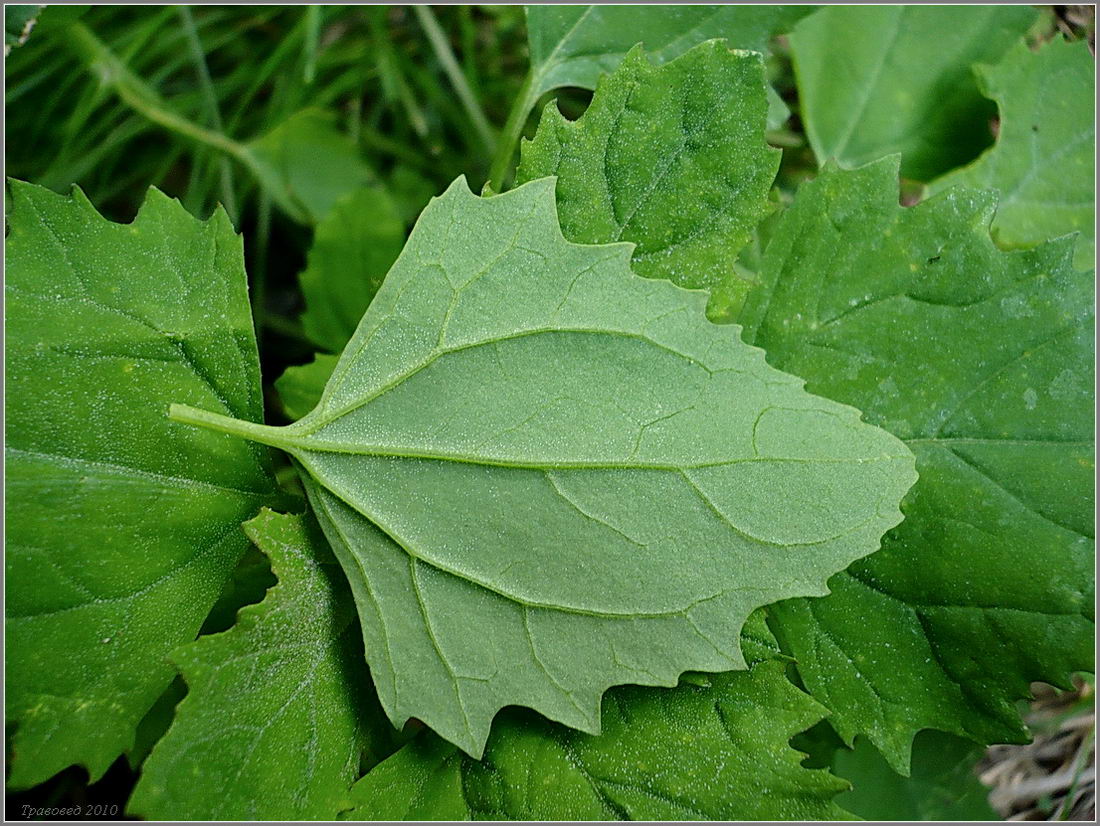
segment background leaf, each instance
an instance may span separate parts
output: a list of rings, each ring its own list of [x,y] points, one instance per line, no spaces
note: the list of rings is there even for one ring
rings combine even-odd
[[[395,739],[369,686],[351,595],[346,581],[313,519],[266,511],[246,524],[246,532],[269,556],[278,581],[260,604],[243,608],[231,630],[199,639],[172,654],[190,688],[168,733],[152,750],[128,809],[147,818],[208,819],[331,819],[348,805],[347,791],[358,773],[363,752],[387,754]],[[204,779],[201,789],[193,781],[200,775]]]
[[[1070,43],[1057,36],[1034,53],[1022,43],[1013,48],[997,66],[977,66],[978,81],[983,94],[998,102],[1000,121],[996,145],[971,164],[934,182],[929,191],[935,194],[957,184],[995,189],[1001,193],[992,232],[999,243],[1008,246],[1028,246],[1072,231],[1083,234],[1075,253],[1075,264],[1083,270],[1093,265],[1095,246],[1095,61],[1085,41]]]
[[[10,783],[15,789],[39,783],[72,763],[84,764],[94,781],[134,739],[136,726],[174,676],[165,654],[195,636],[248,542],[238,526],[274,494],[264,450],[170,422],[166,416],[169,398],[184,399],[233,415],[261,418],[259,369],[247,299],[241,245],[221,211],[205,224],[153,189],[133,225],[111,224],[100,217],[78,190],[68,199],[31,185],[11,180],[7,272],[7,593],[7,714],[15,728]]]
[[[545,109],[534,139],[524,145],[516,181],[521,182],[556,174],[558,209],[564,235],[575,243],[633,242],[635,246],[631,261],[633,271],[645,277],[664,278],[687,288],[709,288],[735,280],[734,261],[768,206],[768,193],[779,164],[780,152],[767,146],[764,136],[766,103],[763,63],[757,55],[730,51],[722,41],[711,41],[695,47],[665,66],[654,68],[640,49],[633,52],[600,84],[586,113],[576,122],[567,122],[552,103]],[[743,295],[749,285],[740,283],[725,290]]]
[[[954,189],[908,210],[897,206],[897,157],[847,173],[830,166],[800,190],[795,203],[782,217],[766,252],[760,287],[743,312],[746,339],[767,349],[769,363],[807,378],[807,389],[862,408],[867,419],[902,438],[915,452],[920,479],[901,505],[906,520],[886,536],[881,551],[830,580],[828,598],[781,603],[770,614],[809,691],[833,712],[829,720],[846,741],[864,732],[898,771],[906,772],[911,738],[921,728],[939,728],[983,743],[1026,739],[1015,704],[1034,679],[1064,685],[1071,671],[1091,669],[1093,661],[1093,276],[1073,270],[1069,241],[1051,242],[1028,252],[1001,253],[987,233],[995,202],[992,194]]]
[[[343,196],[330,208],[316,228],[306,270],[300,276],[301,288],[307,305],[301,320],[306,333],[314,343],[324,350],[338,353],[349,340],[390,267],[396,259],[405,241],[405,226],[394,201],[384,189],[379,187],[364,187]]]
[[[481,753],[492,717],[504,705],[523,704],[592,734],[599,730],[599,698],[610,684],[673,684],[686,669],[717,671],[745,667],[735,641],[751,610],[789,595],[823,593],[823,579],[876,548],[880,535],[899,520],[895,504],[913,482],[911,457],[894,438],[861,422],[856,411],[807,395],[797,379],[766,368],[762,352],[742,345],[734,328],[709,324],[702,315],[704,295],[631,274],[628,245],[582,246],[565,242],[554,212],[554,179],[543,179],[490,199],[473,196],[461,179],[427,208],[332,375],[317,410],[293,425],[277,429],[176,407],[173,416],[279,446],[299,461],[312,505],[355,590],[379,696],[395,726],[413,715],[474,756]]]
[[[820,164],[832,158],[845,167],[858,166],[899,151],[902,155],[901,173],[906,177],[926,181],[974,158],[992,139],[988,125],[996,110],[980,94],[970,69],[974,63],[995,61],[1028,30],[1038,15],[1032,7],[1007,5],[963,6],[910,5],[906,6],[830,6],[799,22],[790,36],[802,118],[807,137]]]
[[[753,667],[747,672],[706,675],[671,689],[616,688],[603,702],[604,732],[599,738],[557,726],[518,709],[507,712],[495,724],[483,762],[476,762],[430,732],[425,732],[358,782],[352,792],[358,806],[347,814],[348,819],[641,820],[839,819],[847,816],[831,800],[846,784],[825,772],[804,769],[787,739],[821,717],[820,707],[785,679],[783,662],[774,661],[774,646],[758,615],[748,624],[744,650]]]

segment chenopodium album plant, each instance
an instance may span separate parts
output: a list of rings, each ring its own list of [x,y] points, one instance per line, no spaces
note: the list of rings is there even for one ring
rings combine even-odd
[[[156,731],[128,810],[153,818],[839,819],[844,779],[803,765],[789,739],[826,717],[846,744],[864,736],[904,775],[916,733],[929,727],[983,744],[1027,739],[1015,705],[1033,679],[1059,684],[1092,665],[1092,274],[1074,267],[1075,238],[1034,237],[1020,196],[1001,214],[994,192],[953,185],[913,208],[899,207],[897,154],[849,170],[828,162],[785,211],[763,224],[780,155],[764,142],[769,103],[761,56],[700,35],[692,48],[585,51],[616,11],[547,6],[530,12],[533,66],[520,120],[542,92],[566,84],[597,85],[587,113],[570,123],[550,104],[522,153],[513,187],[475,195],[461,178],[426,207],[390,269],[340,353],[288,371],[276,384],[296,422],[266,426],[240,240],[222,211],[203,223],[154,189],[131,225],[106,222],[78,190],[68,197],[12,180],[8,240],[8,716],[15,725],[9,785],[27,788],[76,762],[94,778]],[[267,556],[278,582],[224,633],[195,637],[251,541]],[[332,249],[310,260],[312,325],[324,347],[347,338],[325,285],[369,276]],[[1013,172],[1013,107],[1006,108],[1001,142],[957,178],[983,186]],[[1021,60],[1089,60],[1083,44],[1054,43],[984,76],[990,94]],[[793,39],[799,72],[819,71],[815,17]],[[269,447],[291,456],[307,502],[275,482]],[[188,689],[162,737],[155,714],[176,672]],[[734,265],[746,244],[759,250],[752,273]],[[990,235],[997,222],[1020,249],[1002,250]],[[828,119],[811,122],[811,139],[827,142]],[[316,243],[341,244],[321,222]],[[810,93],[805,112],[830,110]],[[761,40],[780,23],[760,18]]]

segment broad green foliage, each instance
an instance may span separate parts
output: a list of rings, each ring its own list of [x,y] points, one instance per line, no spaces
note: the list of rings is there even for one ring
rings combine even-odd
[[[481,763],[427,731],[371,772],[351,790],[357,806],[346,816],[350,819],[643,820],[837,819],[847,815],[830,801],[846,784],[823,771],[801,768],[801,755],[788,745],[789,737],[821,718],[821,708],[785,678],[783,662],[759,662],[774,655],[759,637],[743,639],[747,659],[758,662],[749,671],[706,676],[671,689],[618,688],[608,693],[603,704],[604,733],[598,737],[555,726],[526,711],[512,710],[498,718]]]
[[[993,225],[994,236],[1002,245],[1025,246],[1074,231],[1084,235],[1076,250],[1075,263],[1084,270],[1093,264],[1095,232],[1095,60],[1084,41],[1069,43],[1058,37],[1034,52],[1020,43],[996,66],[977,66],[978,81],[983,93],[998,102],[1001,120],[996,145],[968,167],[952,172],[932,185],[931,193],[956,185],[968,185],[999,190],[1000,197]]]
[[[615,684],[673,685],[683,670],[718,671],[745,667],[736,634],[752,609],[795,594],[823,594],[825,578],[875,549],[883,532],[899,521],[896,504],[914,480],[910,454],[894,438],[861,422],[855,410],[805,394],[801,381],[767,367],[762,353],[741,343],[734,328],[709,324],[703,317],[705,295],[636,276],[628,268],[631,245],[581,246],[565,242],[555,216],[553,179],[542,179],[493,198],[477,198],[461,179],[427,208],[333,373],[318,408],[294,425],[277,429],[178,406],[173,416],[283,448],[301,464],[311,503],[354,588],[379,697],[395,726],[414,716],[472,755],[481,755],[491,719],[505,704],[525,705],[590,734],[600,731],[600,695]]]
[[[831,768],[836,775],[851,782],[852,789],[837,796],[836,803],[862,818],[874,821],[991,821],[1000,819],[987,802],[988,789],[979,782],[974,767],[984,751],[972,742],[941,732],[930,730],[920,733],[914,740],[911,773],[908,779],[896,773],[865,738],[857,738],[854,750],[838,749],[832,757]]]
[[[537,5],[527,7],[528,35],[532,68],[532,95],[536,99],[544,93],[559,87],[572,86],[594,89],[601,74],[612,71],[632,48],[641,43],[657,64],[670,61],[707,39],[725,38],[732,47],[764,52],[771,36],[788,31],[795,22],[813,11],[813,6],[730,5],[630,6],[596,5],[586,6]]]
[[[172,398],[253,420],[261,417],[259,366],[248,307],[241,244],[222,211],[203,224],[154,189],[132,225],[117,225],[102,219],[78,190],[69,198],[12,180],[7,243],[7,400],[6,695],[8,722],[14,724],[10,784],[19,789],[44,780],[72,763],[84,764],[94,780],[133,742],[136,726],[174,676],[166,654],[194,637],[248,543],[239,526],[273,493],[263,451],[230,438],[170,422],[165,415]]]
[[[4,49],[5,57],[12,48],[23,44],[30,35],[36,24],[39,13],[43,7],[39,5],[25,5],[5,4],[4,9],[5,36]]]
[[[1014,705],[1033,679],[1062,684],[1072,670],[1090,670],[1093,662],[1093,278],[1071,267],[1072,243],[1058,240],[1026,252],[1003,253],[993,245],[987,228],[996,204],[991,194],[954,189],[908,210],[897,206],[897,157],[847,173],[830,166],[802,188],[771,240],[760,276],[762,285],[743,313],[746,339],[766,349],[769,363],[806,378],[809,390],[861,408],[867,419],[903,439],[915,453],[920,479],[901,506],[906,520],[886,537],[882,551],[831,580],[827,599],[784,602],[770,613],[810,692],[833,712],[830,721],[846,741],[865,732],[897,770],[906,770],[912,735],[927,726],[988,742],[1021,740],[1026,736]]]
[[[383,721],[374,732],[365,728],[381,717],[369,681],[355,619],[355,608],[347,582],[313,519],[265,512],[246,524],[247,534],[269,555],[278,583],[260,604],[244,607],[231,631],[201,638],[172,654],[188,685],[188,695],[179,706],[173,726],[149,756],[129,807],[130,812],[155,819],[331,819],[348,806],[348,789],[357,776],[362,752],[384,748],[394,734]],[[195,777],[202,777],[203,789],[195,789]]]
[[[768,205],[768,192],[779,164],[780,152],[767,146],[764,138],[766,103],[763,64],[758,54],[731,51],[720,41],[707,41],[660,68],[653,67],[639,48],[599,85],[588,111],[576,122],[565,121],[553,103],[547,106],[534,139],[524,145],[517,180],[521,182],[556,174],[558,208],[564,235],[575,243],[633,242],[632,270],[642,276],[666,279],[687,288],[711,288],[736,279],[733,264]],[[729,291],[741,299],[750,285],[740,280]]]
[[[796,21],[813,11],[813,6],[724,5],[632,6],[597,5],[581,6],[528,5],[527,22],[531,67],[525,83],[512,108],[494,159],[491,181],[495,190],[500,188],[529,114],[541,96],[555,89],[568,86],[595,89],[600,75],[614,70],[632,48],[641,44],[656,64],[670,61],[708,39],[726,39],[731,47],[763,52],[772,35],[788,31]],[[774,95],[770,102],[774,120],[786,120],[783,102]]]
[[[301,319],[306,333],[321,349],[338,353],[349,340],[391,265],[397,257],[405,240],[405,227],[393,200],[381,187],[364,187],[341,197],[316,227],[306,269],[299,278],[307,308]]]
[[[989,121],[996,111],[980,94],[970,70],[975,63],[996,61],[1033,23],[1037,12],[1029,7],[993,4],[984,6],[831,6],[799,22],[790,36],[805,132],[820,163],[832,159],[847,167],[857,166],[896,152],[902,153],[902,175],[925,181],[975,157],[990,141]]]
[[[255,173],[277,204],[291,216],[316,224],[326,218],[340,199],[371,183],[375,176],[360,156],[353,142],[335,128],[332,116],[323,110],[310,108],[302,110],[245,147],[251,156]]]
[[[309,413],[319,404],[326,384],[339,360],[337,356],[320,353],[308,364],[288,368],[275,383],[283,411],[292,419],[300,419]]]

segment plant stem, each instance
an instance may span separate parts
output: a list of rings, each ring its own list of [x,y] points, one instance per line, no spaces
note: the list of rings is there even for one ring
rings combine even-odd
[[[201,427],[239,437],[274,447],[285,449],[286,441],[282,434],[282,428],[241,420],[182,404],[170,404],[168,418],[177,422]]]
[[[413,8],[424,30],[434,51],[481,139],[486,146],[487,154],[491,157],[496,146],[496,138],[485,114],[469,85],[465,76],[455,57],[448,40],[430,7],[418,5]]]
[[[529,114],[537,101],[534,75],[529,72],[514,103],[496,146],[496,150],[490,170],[490,187],[497,192],[502,191],[515,152],[515,148],[521,136]]]

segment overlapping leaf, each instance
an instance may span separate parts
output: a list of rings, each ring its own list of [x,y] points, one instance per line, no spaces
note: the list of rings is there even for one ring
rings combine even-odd
[[[358,774],[362,754],[387,749],[393,737],[369,686],[351,591],[313,519],[265,512],[245,525],[249,536],[268,554],[279,582],[259,605],[244,607],[231,631],[199,639],[172,654],[190,689],[171,728],[146,761],[128,810],[146,817],[186,819],[331,819],[349,806],[348,789]],[[195,777],[202,777],[202,788],[195,788]]]
[[[977,67],[981,92],[998,102],[1000,118],[997,144],[973,163],[936,181],[929,190],[934,193],[955,185],[968,185],[998,190],[1000,196],[993,226],[994,237],[1003,245],[1026,246],[1075,231],[1084,236],[1076,248],[1075,261],[1079,268],[1090,268],[1095,253],[1095,60],[1084,41],[1071,44],[1057,37],[1034,53],[1022,43],[1010,51],[999,65]]]
[[[7,247],[7,419],[6,678],[8,722],[14,725],[10,782],[16,788],[39,783],[72,763],[84,764],[94,780],[133,742],[136,726],[174,676],[166,653],[194,637],[248,542],[239,527],[273,493],[263,451],[224,436],[174,424],[165,417],[170,400],[182,400],[253,420],[262,415],[258,361],[247,299],[241,245],[222,211],[203,224],[154,189],[132,225],[109,224],[77,191],[69,198],[12,180]]]
[[[767,208],[768,193],[779,163],[780,152],[767,146],[764,135],[766,103],[763,63],[757,54],[730,51],[722,41],[708,41],[659,68],[652,66],[639,48],[630,53],[616,71],[601,82],[587,111],[577,122],[567,122],[552,103],[544,112],[535,138],[524,145],[517,180],[522,182],[551,175],[558,176],[557,200],[564,236],[577,243],[634,242],[632,269],[641,276],[667,279],[687,288],[721,288],[738,306],[749,285],[735,277],[733,263]]]
[[[820,718],[821,708],[784,678],[783,662],[761,661],[772,656],[764,632],[754,629],[745,640],[745,655],[754,664],[750,671],[708,676],[672,689],[658,690],[623,687],[609,693],[604,702],[604,733],[596,737],[555,726],[528,713],[509,711],[495,724],[483,762],[474,761],[428,731],[372,771],[351,790],[357,805],[347,815],[348,819],[501,820],[675,820],[834,819],[846,816],[831,800],[846,784],[823,771],[805,769],[787,739]]]
[[[306,302],[306,309],[302,316],[302,325],[309,338],[323,350],[338,353],[351,337],[374,295],[400,251],[405,239],[405,227],[396,205],[384,188],[373,186],[349,192],[334,203],[315,229],[307,267],[300,277],[301,288]]]
[[[790,36],[803,122],[810,143],[820,163],[831,159],[850,167],[874,161],[890,153],[902,152],[902,175],[925,181],[975,157],[991,140],[988,122],[996,113],[979,92],[970,69],[975,63],[996,61],[1034,22],[1037,12],[1026,6],[996,4],[983,6],[946,5],[830,6],[799,22]]]
[[[812,694],[834,712],[830,720],[846,740],[865,732],[896,769],[905,771],[914,732],[929,726],[984,742],[1019,741],[1026,736],[1014,705],[1033,679],[1062,684],[1071,671],[1093,666],[1093,281],[1071,265],[1072,241],[1061,240],[1025,252],[1001,253],[988,236],[996,199],[988,193],[952,189],[910,210],[897,206],[897,157],[848,173],[828,166],[817,180],[803,186],[770,242],[760,282],[743,315],[746,339],[767,349],[769,363],[807,378],[807,389],[860,407],[867,418],[903,439],[916,454],[920,480],[901,505],[906,520],[885,538],[882,551],[829,581],[833,593],[825,599],[787,602],[773,608],[775,626]]]
[[[681,671],[744,668],[736,634],[752,609],[794,594],[822,594],[824,579],[877,547],[881,533],[900,519],[895,505],[914,480],[910,454],[894,438],[861,422],[855,410],[805,394],[800,381],[767,367],[761,352],[740,343],[735,330],[703,319],[704,296],[629,272],[630,245],[580,246],[564,241],[554,210],[554,179],[536,181],[494,198],[475,198],[461,179],[427,208],[339,363],[316,410],[292,426],[272,428],[180,407],[172,415],[284,448],[300,462],[312,504],[354,588],[379,698],[397,726],[413,715],[474,756],[481,754],[492,718],[503,705],[522,704],[584,731],[599,732],[600,697],[608,686],[624,683],[674,685]]]

